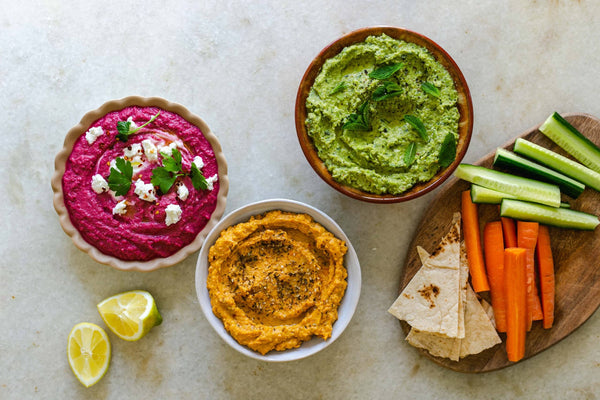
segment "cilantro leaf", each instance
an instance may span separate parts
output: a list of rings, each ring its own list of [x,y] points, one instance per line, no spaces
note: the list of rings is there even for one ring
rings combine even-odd
[[[389,65],[380,67],[375,69],[369,73],[369,77],[375,79],[380,80],[384,80],[389,78],[396,72],[403,67],[403,63],[397,63]]]
[[[175,173],[182,171],[182,156],[177,148],[172,148],[172,156],[163,155],[162,163],[164,168],[169,171]]]
[[[424,92],[434,97],[440,97],[440,90],[435,86],[431,83],[426,81],[421,83],[421,87]]]
[[[439,158],[439,164],[444,168],[450,165],[455,160],[456,156],[456,141],[454,136],[452,133],[448,133],[445,137],[440,150],[438,158]]]
[[[117,135],[117,139],[126,142],[130,136],[136,133],[141,129],[148,125],[148,124],[152,122],[160,115],[160,111],[155,114],[151,119],[142,125],[134,129],[131,129],[131,121],[117,121],[117,129],[118,133]]]
[[[193,162],[191,165],[190,176],[193,185],[196,190],[204,190],[208,188],[208,186],[207,182],[205,178],[197,167]]]
[[[163,194],[167,193],[173,185],[178,177],[183,175],[181,174],[175,174],[171,172],[164,167],[155,167],[152,172],[151,182],[153,186],[158,186]]]
[[[133,168],[130,162],[125,160],[122,158],[116,158],[116,165],[117,169],[113,168],[110,169],[110,174],[107,181],[110,189],[114,191],[117,196],[125,195],[129,190],[131,186],[133,172]]]
[[[377,87],[374,91],[372,95],[372,99],[377,102],[387,99],[391,97],[399,96],[402,92],[402,88],[397,84],[393,82],[386,82],[381,85]]]
[[[418,133],[421,138],[426,141],[428,140],[428,135],[426,131],[426,129],[422,121],[417,117],[412,115],[408,114],[404,115],[404,120],[410,124]]]

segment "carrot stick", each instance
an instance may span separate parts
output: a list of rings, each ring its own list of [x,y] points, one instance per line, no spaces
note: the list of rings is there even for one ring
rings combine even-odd
[[[487,278],[483,256],[480,234],[477,205],[472,202],[469,189],[462,192],[462,214],[463,228],[467,253],[467,257],[471,278],[472,286],[475,292],[481,292],[490,290]]]
[[[501,221],[493,221],[486,224],[484,228],[484,253],[488,279],[490,287],[490,292],[496,325],[497,332],[506,332],[506,301],[504,275],[504,245],[502,225]]]
[[[506,316],[507,320],[506,343],[506,348],[508,360],[514,362],[521,360],[524,356],[525,352],[525,339],[527,327],[527,277],[526,268],[527,250],[520,248],[507,248],[504,252],[504,270],[506,286],[505,285],[507,303]]]
[[[503,230],[505,246],[507,247],[517,247],[517,238],[515,224],[514,220],[510,218],[506,217],[501,217],[501,219]]]
[[[550,244],[550,237],[548,227],[544,225],[540,225],[538,235],[538,240],[536,249],[537,253],[540,282],[540,288],[543,312],[543,327],[547,329],[552,327],[554,318],[555,286],[554,264]]]
[[[543,315],[535,281],[534,255],[537,239],[539,227],[539,223],[535,222],[517,221],[517,239],[518,247],[527,249],[527,285],[528,323],[528,330],[532,329],[531,328],[532,321],[537,320],[543,320]]]

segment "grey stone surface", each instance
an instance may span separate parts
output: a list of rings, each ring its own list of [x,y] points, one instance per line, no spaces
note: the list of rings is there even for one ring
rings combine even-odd
[[[435,365],[405,343],[398,322],[385,311],[396,296],[407,248],[422,214],[435,192],[408,204],[370,205],[349,199],[330,188],[312,171],[299,148],[294,127],[294,103],[298,83],[309,63],[325,45],[351,30],[372,25],[402,26],[429,36],[447,50],[460,66],[470,86],[475,112],[474,135],[465,161],[473,162],[554,112],[586,112],[600,117],[600,58],[600,3],[592,1],[379,1],[170,1],[2,1],[0,17],[0,127],[2,134],[0,197],[3,208],[0,254],[0,399],[98,398],[103,399],[171,398],[242,399],[426,399],[430,398],[533,399],[596,399],[600,397],[600,317],[597,313],[571,336],[542,354],[504,370],[478,375],[460,374]],[[247,203],[273,197],[291,198],[311,204],[333,217],[349,236],[361,260],[363,287],[356,315],[340,339],[320,353],[298,362],[271,364],[249,359],[229,348],[209,326],[200,309],[194,288],[195,256],[171,268],[145,274],[121,272],[99,264],[77,249],[61,229],[52,205],[50,182],[54,160],[67,131],[87,112],[109,100],[132,95],[159,96],[184,105],[205,120],[220,139],[229,164],[230,189],[226,213]],[[94,305],[109,295],[139,287],[153,292],[165,321],[139,342],[127,343],[112,335],[113,359],[107,375],[95,386],[86,390],[71,373],[66,358],[67,335],[74,324],[84,321],[102,323]]]

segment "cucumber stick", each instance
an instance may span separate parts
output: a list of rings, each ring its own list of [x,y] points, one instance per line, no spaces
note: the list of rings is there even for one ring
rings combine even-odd
[[[500,213],[501,217],[508,217],[520,220],[536,221],[543,224],[566,228],[588,230],[593,230],[600,222],[597,216],[567,208],[556,208],[538,204],[511,199],[504,199],[501,204]]]
[[[480,203],[491,204],[500,204],[504,198],[515,198],[515,196],[500,192],[495,190],[489,189],[479,185],[472,184],[470,190],[472,202],[482,204]]]
[[[558,185],[562,192],[573,198],[577,198],[585,189],[585,185],[580,182],[551,169],[531,161],[499,147],[496,151],[493,164],[499,167],[505,168],[512,172],[531,178]]]
[[[600,173],[600,148],[583,135],[562,117],[558,113],[554,112],[539,128],[541,132],[582,163],[593,170]]]
[[[600,192],[600,173],[597,172],[579,163],[543,147],[521,138],[518,138],[515,142],[514,147],[514,151],[519,154],[534,160],[548,167],[561,172],[561,173],[581,182],[586,185]]]
[[[554,207],[559,207],[561,202],[560,195],[560,191],[558,186],[493,170],[479,166],[467,164],[460,164],[453,174],[459,178],[484,187],[511,195],[521,200],[544,204]]]

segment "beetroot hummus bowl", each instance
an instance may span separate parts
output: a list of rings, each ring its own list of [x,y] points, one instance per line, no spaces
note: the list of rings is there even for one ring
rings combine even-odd
[[[87,113],[78,124],[68,132],[62,149],[55,159],[55,172],[52,179],[55,207],[62,227],[77,247],[89,254],[94,260],[121,270],[150,271],[176,264],[200,248],[206,235],[221,217],[224,211],[228,189],[227,165],[220,144],[205,122],[182,106],[160,98],[146,98],[133,96],[106,103],[96,110]]]

